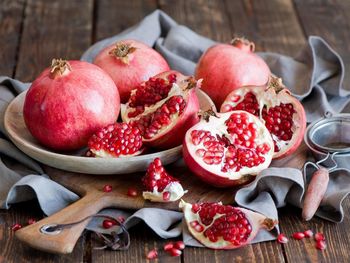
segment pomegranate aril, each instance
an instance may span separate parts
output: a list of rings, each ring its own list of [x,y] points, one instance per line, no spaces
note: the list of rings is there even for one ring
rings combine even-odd
[[[22,225],[18,223],[15,223],[15,224],[11,226],[12,231],[14,231],[14,232],[22,228]]]
[[[127,195],[131,197],[135,197],[139,194],[138,193],[136,189],[131,187],[131,188],[128,189],[127,194]]]
[[[163,248],[166,252],[167,251],[173,248],[174,246],[173,242],[169,242],[165,244]]]
[[[111,192],[112,190],[112,186],[110,185],[105,185],[103,188],[103,192]]]
[[[314,238],[316,241],[320,241],[325,240],[325,236],[321,233],[319,232],[314,235]]]
[[[305,236],[306,235],[302,232],[297,232],[293,234],[292,237],[297,240],[300,240],[304,238]]]
[[[178,241],[174,243],[174,247],[178,249],[183,250],[185,247],[185,243],[182,241]]]
[[[156,249],[153,249],[149,251],[146,256],[147,259],[156,259],[158,257],[158,253]]]
[[[162,197],[164,201],[169,201],[170,200],[170,196],[171,196],[170,192],[166,191],[167,192],[164,192]]]
[[[307,230],[303,232],[305,233],[304,234],[306,238],[308,238],[312,237],[314,233],[313,234],[312,230]]]
[[[36,223],[36,220],[32,218],[28,219],[28,225],[32,225],[32,224]]]
[[[180,256],[182,253],[182,251],[178,249],[174,248],[170,249],[168,252],[171,256],[176,257]]]
[[[116,222],[113,220],[105,219],[102,224],[103,228],[108,229],[114,226],[115,224],[116,226]]]
[[[322,250],[326,249],[326,242],[323,240],[319,240],[318,242],[317,240],[315,247],[320,250]]]
[[[122,216],[118,216],[117,219],[120,223],[124,223],[125,222],[125,218]]]
[[[278,242],[284,244],[282,243],[286,243],[290,240],[282,233],[280,234],[279,234],[277,238]]]

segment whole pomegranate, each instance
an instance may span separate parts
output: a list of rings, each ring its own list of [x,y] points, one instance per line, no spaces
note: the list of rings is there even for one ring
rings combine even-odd
[[[272,76],[267,85],[261,86],[253,86],[243,87],[235,90],[230,93],[222,104],[220,111],[222,112],[226,112],[234,110],[244,110],[260,118],[264,123],[271,134],[274,141],[274,152],[273,159],[282,158],[291,154],[299,147],[303,139],[306,126],[306,117],[304,109],[301,103],[296,98],[292,96],[287,88],[282,84],[282,80]]]
[[[270,133],[264,125],[256,116],[244,111],[234,111],[230,112],[217,114],[213,112],[205,113],[201,121],[190,129],[186,133],[183,145],[183,156],[184,160],[193,173],[206,182],[214,186],[221,187],[235,186],[244,184],[250,181],[262,170],[268,167],[272,159],[273,151],[273,142]]]
[[[206,247],[216,249],[234,249],[249,244],[257,234],[259,230],[263,228],[268,230],[272,230],[278,222],[263,215],[246,209],[229,205],[223,205],[221,202],[217,203],[197,203],[193,204],[187,203],[182,200],[179,205],[183,211],[185,220],[188,227],[189,231],[193,236],[196,239]]]
[[[264,61],[254,53],[254,44],[245,39],[235,38],[230,44],[218,44],[210,48],[203,54],[198,63],[196,68],[195,77],[198,79],[203,79],[202,89],[209,95],[214,102],[218,110],[226,97],[231,91],[243,86],[252,85],[258,86],[263,85],[268,81],[270,74],[270,69]]]
[[[23,111],[25,123],[32,135],[42,144],[52,149],[61,151],[78,149],[86,145],[89,137],[99,129],[117,120],[120,109],[120,101],[118,91],[112,79],[105,72],[95,65],[86,62],[78,61],[69,61],[58,59],[53,59],[51,67],[44,70],[31,85],[26,95]]]
[[[119,91],[121,100],[122,103],[126,103],[129,98],[131,90],[138,86],[142,82],[159,73],[169,70],[169,66],[163,57],[156,51],[150,47],[142,43],[135,40],[122,40],[102,50],[96,57],[93,63],[100,67],[111,76]]]
[[[130,98],[127,104],[122,109],[122,117],[123,121],[138,127],[141,131],[144,144],[155,148],[166,149],[180,145],[187,130],[199,121],[198,115],[199,107],[198,99],[196,93],[196,89],[200,87],[200,81],[197,81],[192,77],[185,76],[178,72],[174,71],[168,71],[150,78],[148,81],[144,82],[131,92]]]

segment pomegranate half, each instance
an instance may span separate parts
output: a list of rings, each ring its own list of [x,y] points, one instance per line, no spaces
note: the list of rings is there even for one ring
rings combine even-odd
[[[198,63],[196,68],[195,77],[198,79],[203,79],[202,89],[209,95],[214,102],[218,110],[226,97],[231,91],[243,86],[252,85],[264,85],[268,80],[271,73],[269,68],[263,60],[254,53],[254,44],[245,39],[239,38],[235,38],[230,44],[218,44],[210,48],[203,54]]]
[[[142,43],[135,40],[122,40],[102,50],[95,58],[94,63],[110,75],[115,83],[119,91],[121,100],[122,103],[126,103],[129,98],[131,90],[138,86],[142,82],[147,80],[151,77],[162,72],[169,70],[169,66],[163,57],[156,51],[150,47]]]
[[[197,81],[192,77],[185,76],[178,72],[174,71],[168,71],[150,78],[149,80],[141,84],[135,89],[131,93],[129,101],[122,109],[122,117],[123,121],[140,128],[144,144],[152,147],[164,149],[172,148],[181,144],[187,130],[199,121],[197,114],[199,110],[199,103],[196,93],[196,89],[200,87],[200,81]]]
[[[299,147],[303,139],[306,126],[306,117],[304,109],[301,103],[296,98],[292,96],[287,88],[282,84],[282,80],[272,76],[267,85],[263,86],[249,86],[240,88],[233,91],[228,95],[220,110],[221,112],[225,112],[235,110],[245,110],[258,117],[263,121],[271,134],[274,141],[274,150],[275,152],[273,158],[282,158],[291,154]]]
[[[117,120],[120,109],[120,101],[118,91],[113,81],[108,74],[98,67],[90,63],[79,61],[69,61],[58,59],[53,59],[51,67],[44,70],[31,85],[26,95],[23,111],[25,123],[32,135],[42,144],[52,149],[61,151],[68,150],[75,150],[87,145],[88,138],[99,129]]]
[[[273,151],[273,141],[269,132],[262,122],[256,116],[244,111],[231,111],[233,112],[219,113],[209,112],[205,113],[200,122],[187,131],[183,145],[183,157],[190,170],[204,181],[214,186],[221,187],[226,187],[240,185],[250,181],[262,170],[268,167],[272,159]]]
[[[185,221],[192,236],[205,246],[209,248],[218,249],[234,249],[249,244],[257,234],[259,230],[263,228],[268,230],[272,230],[278,222],[263,215],[246,209],[229,205],[223,205],[221,202],[217,203],[199,203],[193,204],[187,203],[182,200],[179,205],[183,210]]]

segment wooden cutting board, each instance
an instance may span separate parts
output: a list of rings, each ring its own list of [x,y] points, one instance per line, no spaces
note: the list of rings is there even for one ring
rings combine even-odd
[[[178,202],[166,203],[154,203],[146,201],[142,198],[142,188],[140,180],[144,173],[129,174],[123,175],[93,175],[73,173],[60,170],[46,166],[45,170],[52,179],[78,194],[83,198],[60,211],[32,225],[28,226],[16,231],[16,237],[30,246],[37,249],[53,253],[60,253],[64,254],[71,253],[79,237],[88,223],[88,220],[85,221],[68,229],[63,229],[58,235],[51,235],[43,234],[40,230],[43,226],[53,224],[64,224],[78,221],[90,215],[98,213],[102,208],[113,207],[125,209],[139,209],[147,207],[168,209],[171,210],[178,210]],[[233,203],[235,190],[234,188],[222,189],[214,188],[202,182],[193,175],[186,167],[181,159],[176,163],[166,167],[167,171],[180,180],[184,188],[190,191],[182,198],[188,202],[221,201],[225,204]],[[301,170],[307,156],[307,149],[305,145],[302,145],[293,156],[273,162],[271,166],[278,167],[293,167]],[[129,197],[126,192],[130,186],[137,188],[139,195],[136,197]],[[112,185],[113,191],[109,193],[102,192],[102,189],[105,184]]]

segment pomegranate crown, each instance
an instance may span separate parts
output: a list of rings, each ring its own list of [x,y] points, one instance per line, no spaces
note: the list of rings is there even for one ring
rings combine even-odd
[[[255,50],[255,44],[247,39],[243,37],[236,37],[232,39],[230,43],[233,45],[233,46],[245,51],[254,52]]]
[[[128,55],[136,51],[136,48],[127,43],[123,42],[117,42],[115,46],[109,53],[110,55],[114,56],[121,61],[126,64],[129,64],[129,59]]]
[[[54,76],[61,75],[61,76],[63,75],[69,71],[71,71],[71,67],[68,61],[60,58],[58,59],[53,59],[51,63],[51,67],[50,74],[51,72]]]
[[[205,111],[200,111],[198,112],[198,116],[205,120],[207,122],[209,122],[210,117],[213,116],[217,118],[219,118],[219,117],[216,112],[212,109],[209,109]]]
[[[287,90],[286,89],[282,81],[282,79],[274,76],[270,76],[269,80],[267,84],[267,89],[273,89],[277,94],[283,90]]]

